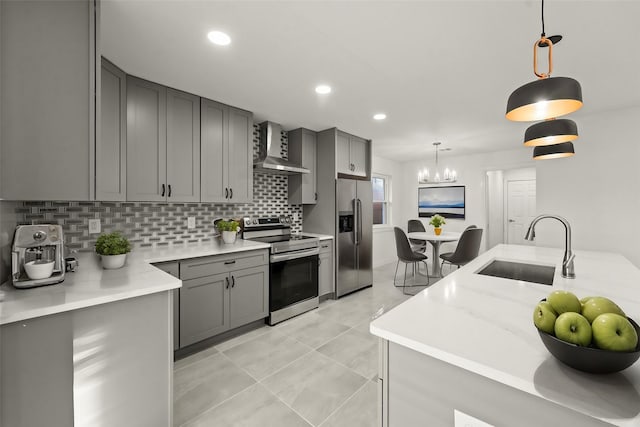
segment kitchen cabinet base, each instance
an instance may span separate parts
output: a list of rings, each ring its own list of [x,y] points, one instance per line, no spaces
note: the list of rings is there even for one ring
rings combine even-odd
[[[231,339],[265,326],[265,319],[258,320],[231,330],[225,332],[174,351],[174,362],[184,358]]]

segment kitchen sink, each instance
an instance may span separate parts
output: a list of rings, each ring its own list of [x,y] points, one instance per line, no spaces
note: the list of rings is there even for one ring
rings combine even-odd
[[[501,260],[496,259],[476,272],[478,274],[490,276],[523,281],[547,285],[552,285],[555,272],[555,266],[523,263]]]

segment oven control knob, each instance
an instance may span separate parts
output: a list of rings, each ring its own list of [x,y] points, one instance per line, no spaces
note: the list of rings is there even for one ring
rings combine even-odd
[[[33,236],[34,241],[39,242],[40,242],[44,241],[47,237],[47,233],[39,230],[39,231],[34,232]]]
[[[289,216],[286,217],[286,222],[289,223],[291,223],[291,217]]]
[[[253,219],[253,224],[257,224],[258,222],[258,220],[257,219]]]

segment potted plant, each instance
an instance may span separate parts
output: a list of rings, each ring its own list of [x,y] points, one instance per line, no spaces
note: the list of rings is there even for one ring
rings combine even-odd
[[[217,229],[221,232],[224,243],[235,243],[237,237],[237,233],[241,230],[238,222],[234,220],[224,221],[226,220],[221,220],[216,223]]]
[[[442,230],[441,227],[442,225],[446,224],[445,220],[446,219],[438,214],[437,214],[433,216],[432,216],[429,222],[429,224],[434,226],[434,232],[436,235],[440,235]]]
[[[131,245],[128,239],[119,232],[114,232],[100,235],[96,242],[95,247],[96,253],[101,256],[103,269],[114,269],[121,268],[124,264],[126,260],[126,254],[131,251]]]

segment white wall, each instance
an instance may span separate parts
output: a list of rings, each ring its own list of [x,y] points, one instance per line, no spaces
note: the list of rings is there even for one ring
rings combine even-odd
[[[638,222],[640,211],[640,146],[637,127],[640,116],[640,106],[591,116],[584,119],[576,119],[581,137],[574,143],[576,155],[569,158],[536,162],[537,168],[537,212],[558,214],[567,218],[572,226],[573,236],[573,249],[619,252],[640,268],[640,226]],[[536,240],[538,245],[563,247],[564,230],[561,224],[551,220],[543,220],[536,229]],[[576,274],[580,275],[579,260],[576,260]]]
[[[463,156],[453,156],[448,153],[441,157],[440,162],[441,167],[447,167],[455,169],[458,174],[458,181],[453,185],[465,185],[465,212],[466,216],[465,220],[447,219],[447,223],[444,227],[444,231],[461,231],[469,225],[474,224],[486,230],[489,222],[485,190],[487,171],[500,170],[529,167],[534,167],[534,162],[531,157],[531,150],[520,147],[519,136],[514,134],[514,145],[518,149]],[[399,197],[400,217],[395,220],[405,229],[408,219],[418,218],[418,171],[426,167],[433,168],[434,158],[419,160],[402,164],[402,172],[405,182]],[[450,250],[453,244],[444,245],[443,251]],[[483,233],[483,251],[486,244],[486,233]],[[428,230],[428,218],[421,218]]]
[[[404,178],[402,172],[402,165],[397,162],[376,156],[372,156],[372,173],[388,175],[392,177],[391,184],[391,223],[387,226],[374,226],[373,235],[373,268],[393,262],[395,263],[397,259],[394,239],[393,226],[402,224],[397,220],[402,217],[400,200]]]

